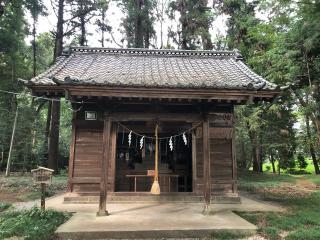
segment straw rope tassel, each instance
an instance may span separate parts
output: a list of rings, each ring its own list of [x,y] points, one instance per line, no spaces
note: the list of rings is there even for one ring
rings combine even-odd
[[[158,195],[160,194],[160,189],[158,172],[158,124],[156,124],[155,131],[155,164],[154,181],[152,185],[151,192],[151,194]]]

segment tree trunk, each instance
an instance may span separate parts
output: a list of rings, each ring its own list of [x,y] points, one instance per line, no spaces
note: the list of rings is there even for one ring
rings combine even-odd
[[[308,142],[310,154],[314,165],[315,171],[316,174],[320,174],[319,166],[317,160],[316,154],[314,146],[312,142],[311,133],[310,129],[309,116],[307,115],[305,119],[306,125],[307,140]]]
[[[134,35],[135,39],[135,42],[134,47],[137,48],[143,48],[143,38],[142,21],[142,4],[143,4],[141,0],[136,0],[136,16],[135,31]]]
[[[275,174],[276,173],[275,164],[274,156],[271,150],[270,157],[270,162],[271,160],[273,174]]]
[[[9,152],[8,157],[6,171],[5,175],[7,178],[10,174],[11,160],[11,159],[13,144],[16,130],[16,126],[18,115],[18,108],[17,106],[16,111],[14,121],[13,129],[11,139]]]
[[[101,31],[101,47],[104,47],[105,35],[104,37],[105,31],[105,12],[106,11],[102,10],[101,21],[102,26]]]
[[[150,42],[150,35],[148,30],[146,30],[144,40],[144,48],[149,48]]]
[[[34,15],[33,20],[33,32],[32,30],[33,37],[33,41],[32,45],[33,51],[33,77],[37,76],[36,75],[36,19]]]
[[[59,133],[60,113],[60,101],[52,101],[51,116],[50,126],[49,137],[48,166],[50,168],[57,171],[58,167],[59,147]]]
[[[251,141],[251,154],[252,158],[253,170],[255,172],[261,172],[260,161],[259,155],[260,156],[259,152],[258,141],[256,133],[250,130],[249,129],[249,125],[248,127],[249,137]]]
[[[203,48],[205,50],[212,50],[213,48],[212,40],[211,39],[211,35],[209,31],[210,22],[208,21],[204,23],[204,29],[201,36]],[[208,2],[207,0],[203,0],[202,6],[205,8],[208,4]]]
[[[318,144],[319,142],[320,144],[320,118],[315,115],[317,114],[313,113],[310,113],[309,117],[310,119],[314,125],[317,131]],[[305,107],[306,108],[308,107],[309,103],[308,97],[308,93],[307,92],[307,97],[305,101],[304,99],[296,90],[292,89],[291,89],[292,91],[298,99],[301,106]]]
[[[243,142],[241,138],[240,141],[241,149],[240,147],[241,153],[241,164],[243,169],[246,169],[247,167],[247,162],[245,149],[244,140]]]
[[[45,137],[45,145],[48,149],[49,135],[50,128],[51,116],[52,102],[50,101],[49,103],[48,101],[47,117],[46,122]]]
[[[80,40],[80,46],[85,46],[86,44],[86,35],[85,22],[84,5],[82,1],[80,3],[80,9],[81,13],[80,18],[80,27],[81,31]]]
[[[60,101],[51,101],[48,107],[47,123],[46,130],[46,135],[48,135],[48,150],[48,167],[56,170],[58,165],[59,143],[59,135],[60,113]],[[63,50],[63,38],[64,34],[63,30],[64,14],[64,0],[59,0],[58,9],[58,17],[56,33],[54,59],[62,54]]]
[[[160,16],[161,14],[160,19],[161,17],[160,22],[160,49],[164,48],[163,47],[163,30],[164,14],[164,4],[165,6],[164,0],[161,0],[161,12]]]
[[[63,31],[64,13],[64,0],[59,0],[58,5],[58,16],[56,33],[55,42],[54,60],[59,56],[61,56],[63,49]]]
[[[185,1],[184,0],[182,1],[181,2],[180,18],[181,24],[181,39],[182,37],[181,44],[181,48],[186,50],[189,49],[188,44],[187,34],[186,33],[188,24],[186,16],[186,13],[187,9]]]
[[[1,171],[2,167],[4,160],[4,148],[2,145],[1,154],[1,160],[0,165],[0,169]]]

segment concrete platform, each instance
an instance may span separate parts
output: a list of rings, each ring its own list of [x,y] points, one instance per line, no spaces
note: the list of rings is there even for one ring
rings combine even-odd
[[[103,217],[97,217],[98,204],[63,204],[65,195],[61,195],[50,199],[46,203],[47,208],[51,208],[62,211],[66,211],[75,213],[69,221],[62,225],[57,229],[56,233],[60,239],[80,240],[81,239],[115,239],[172,238],[198,238],[207,237],[219,231],[227,231],[237,233],[254,233],[257,227],[243,219],[231,211],[284,211],[285,209],[269,203],[258,201],[245,197],[241,197],[241,204],[211,204],[212,215],[202,215],[203,203],[107,203],[107,209],[111,215]]]
[[[208,215],[201,214],[203,204],[161,204],[122,204],[121,206],[113,204],[108,206],[110,215],[103,217],[96,217],[96,213],[76,213],[69,221],[58,228],[56,232],[61,239],[102,239],[111,238],[115,239],[142,238],[190,238],[209,237],[217,231],[228,231],[245,233],[250,234],[255,233],[257,227],[230,211],[224,211]]]

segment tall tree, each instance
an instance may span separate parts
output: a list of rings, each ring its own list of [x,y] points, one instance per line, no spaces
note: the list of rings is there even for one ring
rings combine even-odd
[[[109,1],[107,0],[99,0],[97,4],[97,8],[98,14],[100,18],[96,21],[96,23],[98,26],[101,33],[101,37],[100,42],[102,47],[104,47],[105,39],[105,34],[108,30],[109,32],[111,31],[111,27],[107,24],[106,13],[108,9],[109,5]]]
[[[178,33],[172,33],[174,32],[169,33],[173,38],[174,42],[183,49],[196,49],[202,46],[203,49],[212,49],[213,46],[209,29],[213,20],[213,14],[211,10],[208,6],[208,0],[202,0],[200,1],[196,0],[179,0],[175,1],[170,1],[169,16],[172,20],[176,18],[176,12],[180,14],[179,20]]]
[[[278,29],[276,24],[272,23],[264,23],[257,19],[255,15],[257,2],[249,2],[242,0],[231,0],[227,1],[220,1],[214,6],[223,13],[229,16],[227,23],[228,28],[227,33],[227,41],[229,49],[239,48],[244,57],[245,61],[259,74],[265,77],[270,81],[284,86],[288,78],[285,71],[288,61],[283,60],[283,56],[285,51],[284,44],[284,34]],[[286,93],[281,96],[281,102],[270,104],[260,104],[260,106],[250,105],[244,107],[239,116],[239,124],[244,123],[240,129],[246,129],[250,141],[253,170],[257,172],[262,172],[262,166],[265,159],[278,159],[280,168],[289,168],[294,166],[295,138],[293,127],[294,118],[292,112],[293,99],[289,93]],[[244,139],[238,137],[237,143],[242,147]]]
[[[58,0],[58,8],[57,21],[56,30],[54,34],[55,36],[55,42],[54,53],[54,57],[53,55],[54,60],[59,56],[61,56],[63,49],[64,28],[64,14],[65,0]]]
[[[27,0],[26,2],[26,6],[29,11],[30,11],[32,19],[32,35],[33,39],[32,39],[33,59],[33,76],[36,76],[37,73],[36,68],[36,59],[37,61],[36,54],[37,56],[36,49],[36,37],[37,31],[36,27],[38,20],[39,15],[45,15],[45,8],[43,3],[42,0]]]
[[[81,31],[80,32],[78,40],[80,46],[86,46],[87,44],[87,25],[90,21],[95,15],[94,12],[97,8],[97,6],[96,1],[92,0],[67,0],[67,1],[71,6],[71,18],[70,20],[73,26],[73,28],[77,28]]]
[[[60,112],[60,101],[52,101],[48,103],[47,121],[46,134],[48,134],[47,142],[48,148],[48,167],[52,169],[57,170],[58,166],[59,150],[59,134]],[[65,4],[64,0],[59,0],[58,5],[58,14],[57,25],[55,33],[55,40],[54,59],[61,55],[63,51],[64,25],[64,10]]]
[[[0,88],[3,90],[18,92],[22,90],[17,81],[17,78],[31,77],[32,73],[29,67],[31,62],[27,54],[20,54],[23,53],[27,53],[28,49],[24,40],[27,36],[24,11],[25,7],[25,2],[20,0],[16,0],[12,1],[5,1],[2,17],[0,19],[0,77]],[[0,98],[0,128],[1,132],[0,143],[2,155],[2,164],[9,150],[9,145],[12,132],[12,127],[17,107],[22,104],[21,99],[15,95],[1,93]],[[13,140],[11,150],[11,155],[12,163],[18,159],[18,154],[22,151],[24,144],[15,145],[17,140],[25,140],[26,136],[19,134],[17,125],[16,137]]]
[[[154,0],[122,0],[121,6],[125,16],[123,19],[122,24],[125,30],[127,45],[128,47],[143,48],[149,48],[151,39],[153,38],[155,33],[154,28],[154,23],[155,19],[154,12],[156,1]]]

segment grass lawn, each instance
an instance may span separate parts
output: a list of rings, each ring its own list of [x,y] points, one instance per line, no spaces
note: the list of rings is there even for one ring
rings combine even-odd
[[[290,172],[290,170],[294,172],[294,171],[297,172],[302,171],[306,174],[314,174],[315,172],[313,163],[311,159],[306,159],[307,165],[308,166],[304,169],[300,169],[298,166],[298,162],[296,160],[296,167],[293,167],[295,168],[289,170]],[[268,172],[272,173],[272,166],[271,162],[265,162],[263,165],[263,170],[264,172]],[[276,171],[278,171],[278,163],[276,160],[275,165]],[[282,173],[286,173],[289,171],[281,169],[280,172]]]
[[[30,174],[20,175],[16,174],[11,174],[13,175],[7,178],[0,176],[0,240],[3,239],[14,237],[13,239],[40,240],[55,239],[53,234],[57,227],[69,219],[70,214],[68,214],[51,210],[43,211],[37,208],[33,208],[28,210],[17,211],[12,203],[18,202],[35,200],[40,198],[40,192],[39,185],[34,184]],[[66,190],[66,185],[67,179],[65,175],[53,176],[53,182],[47,189],[47,196],[51,196],[58,193]]]
[[[253,172],[240,174],[239,181],[239,187],[240,191],[244,191],[255,194],[265,200],[271,200],[286,207],[287,211],[282,213],[260,212],[238,212],[237,214],[251,222],[259,227],[259,233],[268,239],[310,240],[320,239],[320,176],[312,175],[275,175],[266,173],[262,174],[255,174]]]
[[[33,208],[29,210],[18,211],[10,210],[0,213],[0,239],[4,239],[14,237],[19,239],[32,240],[43,240],[54,239],[54,232],[58,226],[65,222],[70,218],[70,214],[63,213],[51,210],[42,211],[38,208]]]

